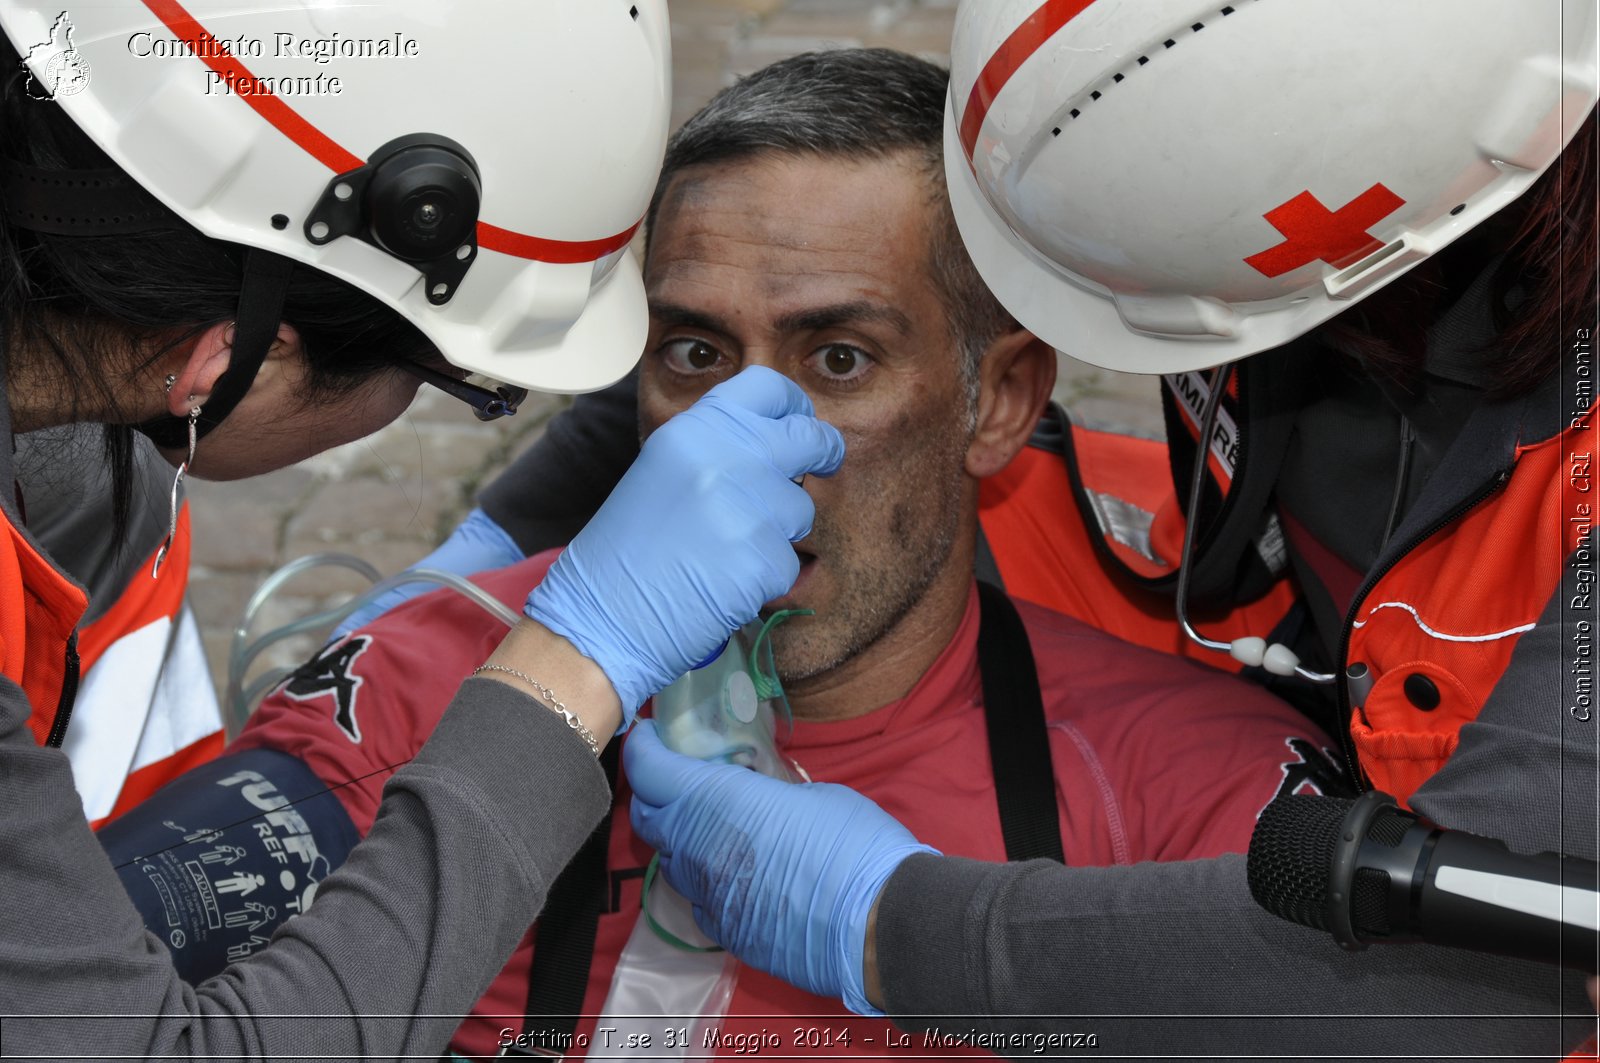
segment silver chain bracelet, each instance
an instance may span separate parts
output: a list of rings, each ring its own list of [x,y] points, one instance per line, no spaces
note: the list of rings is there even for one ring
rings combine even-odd
[[[485,663],[474,669],[471,675],[476,676],[486,672],[498,672],[513,676],[532,686],[538,693],[544,705],[562,716],[570,729],[574,731],[589,747],[592,753],[598,758],[601,751],[600,745],[593,734],[576,715],[565,707],[556,697],[552,690],[537,680],[518,670],[497,664]]]

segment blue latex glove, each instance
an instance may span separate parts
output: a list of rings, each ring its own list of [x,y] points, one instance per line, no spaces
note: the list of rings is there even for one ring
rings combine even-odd
[[[844,440],[834,428],[816,419],[808,396],[785,377],[764,367],[751,367],[719,385],[649,436],[636,460],[598,512],[571,543],[527,600],[525,614],[565,638],[602,668],[621,698],[625,728],[644,700],[704,659],[770,600],[787,592],[799,574],[799,561],[791,543],[810,533],[814,512],[811,498],[792,480],[808,473],[831,475],[844,458]]]
[[[700,761],[669,750],[661,741],[652,721],[641,721],[624,748],[625,771],[634,793],[630,814],[636,833],[660,853],[660,873],[691,902],[699,928],[742,960],[813,993],[840,998],[854,1013],[883,1015],[867,1000],[864,983],[864,952],[869,912],[891,874],[904,859],[919,852],[935,853],[868,798],[837,784],[788,784],[738,766]]]
[[[481,509],[475,508],[440,546],[407,569],[435,569],[463,576],[501,567],[523,560],[524,554],[513,538]],[[344,620],[330,637],[337,640],[408,600],[439,589],[438,583],[418,581],[397,586],[374,598]]]

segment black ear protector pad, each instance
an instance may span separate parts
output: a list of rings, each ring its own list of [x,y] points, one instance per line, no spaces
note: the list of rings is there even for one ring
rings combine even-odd
[[[448,138],[430,134],[412,134],[390,141],[374,152],[365,165],[333,177],[304,222],[305,238],[319,247],[341,236],[353,236],[418,269],[425,277],[428,301],[437,305],[449,302],[477,254],[476,230],[483,189],[477,166],[465,148]]]

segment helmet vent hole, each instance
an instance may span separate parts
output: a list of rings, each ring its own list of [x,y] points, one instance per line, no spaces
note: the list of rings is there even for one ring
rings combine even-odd
[[[638,10],[637,6],[632,6],[630,9],[630,18],[637,21],[638,17]]]
[[[1456,206],[1449,211],[1450,215],[1454,216],[1458,215],[1464,211],[1466,207],[1465,202]]]
[[[430,291],[430,295],[435,298],[441,298],[445,296],[449,293],[449,285],[442,283],[438,283],[433,286]]]
[[[289,218],[283,214],[275,214],[271,217],[270,222],[273,228],[280,231],[285,230],[289,223]]]
[[[1109,81],[1103,82],[1100,87],[1089,92],[1086,99],[1079,98],[1080,107],[1086,103],[1099,101],[1110,86],[1123,84],[1137,68],[1147,66],[1151,61],[1151,54],[1139,54],[1134,61],[1135,65],[1111,74]],[[1237,12],[1240,7],[1230,4],[1219,9],[1219,17],[1226,17]],[[1164,49],[1172,49],[1178,44],[1178,37],[1170,37],[1161,42]],[[1198,33],[1206,27],[1206,22],[1194,22],[1188,28],[1191,32]],[[1073,109],[1069,112],[1071,119],[1077,119],[1081,113],[1079,109]],[[1052,129],[1052,136],[1060,137],[1061,132],[1060,126]]]

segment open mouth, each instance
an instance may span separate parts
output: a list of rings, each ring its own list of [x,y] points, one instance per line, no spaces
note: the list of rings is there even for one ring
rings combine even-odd
[[[796,544],[794,548],[800,564],[799,572],[795,582],[789,591],[779,599],[775,600],[772,604],[784,608],[793,607],[797,595],[802,592],[811,574],[815,570],[818,560],[816,555]]]

